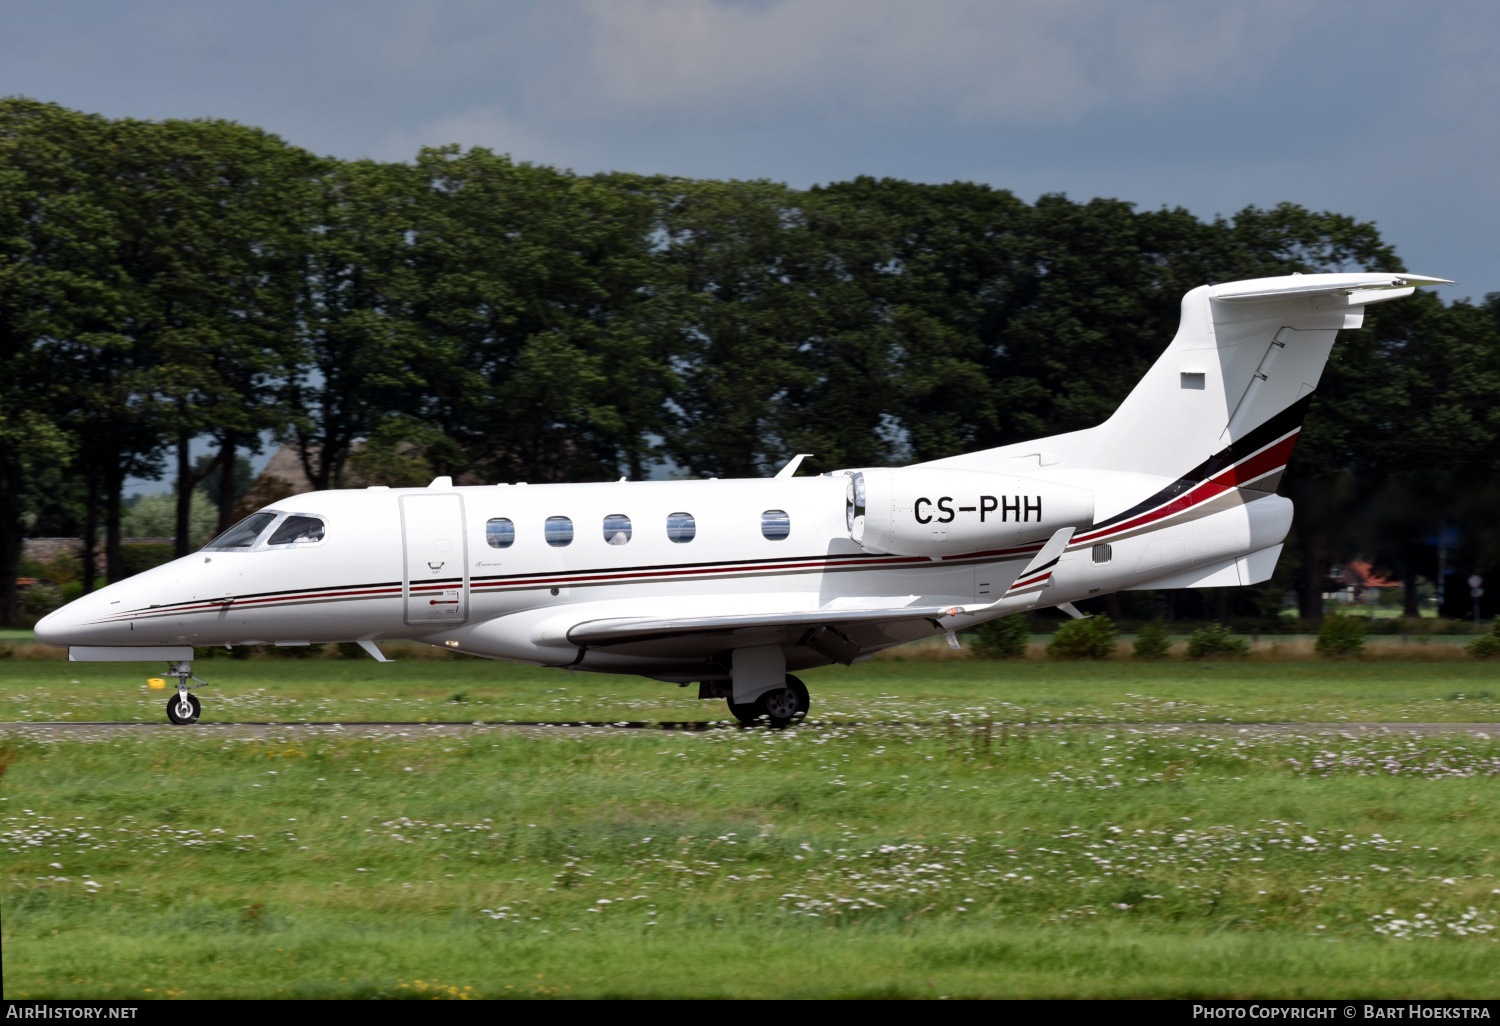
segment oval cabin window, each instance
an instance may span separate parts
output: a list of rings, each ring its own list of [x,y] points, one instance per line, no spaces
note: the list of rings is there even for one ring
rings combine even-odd
[[[684,512],[675,512],[668,515],[667,522],[667,535],[670,541],[677,543],[687,543],[694,539],[696,532],[696,523],[692,514]]]
[[[501,549],[509,547],[515,542],[515,530],[513,522],[507,518],[495,518],[487,521],[485,533],[486,542],[491,548]]]
[[[761,517],[761,530],[764,537],[769,540],[784,540],[790,535],[790,517],[784,510],[766,510]]]
[[[292,515],[280,524],[267,541],[268,546],[286,545],[299,543],[308,544],[322,541],[325,535],[325,522],[318,518]]]
[[[553,516],[546,519],[544,527],[545,540],[550,546],[561,547],[569,545],[573,539],[573,524],[570,518],[563,516]]]
[[[632,526],[629,517],[621,514],[612,514],[605,517],[603,523],[603,537],[607,544],[614,545],[624,545],[630,541],[632,534]]]

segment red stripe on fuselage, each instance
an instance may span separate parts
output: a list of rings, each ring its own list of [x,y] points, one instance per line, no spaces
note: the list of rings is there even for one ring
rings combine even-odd
[[[862,558],[832,560],[813,557],[805,560],[760,564],[722,564],[706,566],[552,576],[525,575],[499,580],[470,580],[470,590],[491,592],[565,585],[585,585],[657,578],[681,578],[708,575],[749,575],[777,571],[801,572],[821,570],[830,571],[893,566],[932,565],[927,557],[874,556]],[[346,586],[342,588],[218,600],[130,611],[109,619],[118,620],[158,617],[217,610],[233,606],[265,606],[324,600],[403,595],[401,586],[354,589]],[[945,562],[985,559],[1019,558],[1038,551],[1040,543],[1007,549],[991,550],[945,557]],[[460,578],[441,581],[411,583],[408,594],[437,592],[463,586]]]
[[[1139,528],[1184,511],[1285,466],[1289,458],[1298,433],[1294,431],[1285,438],[1200,483],[1189,491],[1158,508],[1131,520],[1108,528],[1075,537],[1070,547]]]
[[[719,565],[546,576],[526,575],[508,579],[470,580],[470,591],[517,590],[547,586],[600,584],[635,580],[685,578],[714,575],[761,574],[774,571],[793,572],[927,565],[932,561],[920,556],[874,556],[867,558],[837,560],[817,559],[754,565]],[[1068,548],[1078,547],[1102,538],[1141,528],[1182,512],[1286,466],[1300,429],[1202,482],[1184,494],[1147,513],[1126,522],[1074,537]],[[323,589],[298,593],[228,599],[134,611],[111,618],[115,620],[167,616],[216,610],[234,606],[259,606],[337,599],[402,595],[401,587],[345,588]],[[1012,548],[968,553],[943,558],[946,563],[982,559],[1001,560],[1039,551],[1040,543]],[[461,586],[460,578],[409,586],[408,593],[439,591]],[[1033,586],[1051,577],[1050,573],[1042,577],[1016,581],[1007,592]]]
[[[143,617],[167,616],[185,613],[282,602],[296,602],[320,599],[353,598],[386,594],[401,594],[400,587],[351,590],[329,590],[310,592],[302,594],[279,595],[256,598],[237,598],[209,601],[187,605],[160,606],[117,615],[111,619],[120,620]]]

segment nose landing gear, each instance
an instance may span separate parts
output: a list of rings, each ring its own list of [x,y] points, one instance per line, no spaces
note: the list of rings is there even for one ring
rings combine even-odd
[[[731,697],[728,702],[730,712],[742,723],[751,724],[764,717],[774,727],[784,727],[797,720],[805,717],[810,707],[810,695],[805,685],[796,677],[789,674],[785,677],[786,687],[766,692],[750,703],[736,704]]]
[[[164,676],[176,678],[178,694],[168,699],[166,712],[169,720],[173,725],[187,725],[198,720],[201,710],[201,705],[197,697],[190,694],[189,680],[196,681],[198,685],[204,685],[204,682],[192,675],[191,663],[185,662],[170,662]]]
[[[188,693],[186,687],[179,685],[179,695],[169,698],[167,706],[167,715],[170,722],[176,725],[184,725],[193,723],[198,719],[201,711],[201,705],[197,697]]]

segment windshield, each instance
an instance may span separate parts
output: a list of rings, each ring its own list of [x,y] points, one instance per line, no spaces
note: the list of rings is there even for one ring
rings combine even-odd
[[[253,545],[258,537],[276,518],[277,514],[268,512],[258,512],[244,519],[207,544],[204,549],[248,549]]]

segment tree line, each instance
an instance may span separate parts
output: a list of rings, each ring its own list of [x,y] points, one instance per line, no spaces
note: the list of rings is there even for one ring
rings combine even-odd
[[[414,485],[438,474],[539,482],[642,478],[666,461],[692,476],[764,476],[798,451],[815,453],[806,470],[926,460],[1088,426],[1106,418],[1174,334],[1181,294],[1202,283],[1294,272],[1405,268],[1373,224],[1289,204],[1203,220],[1182,209],[1139,210],[1123,201],[1046,195],[1033,204],[981,183],[926,184],[864,177],[817,187],[614,173],[583,175],[458,146],[424,149],[409,163],[318,157],[261,130],[225,121],[112,120],[25,98],[0,99],[0,621],[16,620],[16,571],[23,536],[47,533],[99,538],[104,578],[121,578],[122,487],[129,476],[175,476],[178,549],[186,552],[193,489],[213,479],[219,527],[227,527],[236,495],[232,468],[268,434],[298,443],[314,487],[336,487],[356,465],[367,479]],[[1423,296],[1371,310],[1361,331],[1343,331],[1286,479],[1298,516],[1276,588],[1299,587],[1306,615],[1319,616],[1328,563],[1363,552],[1408,581],[1437,575],[1434,534],[1450,529],[1449,564],[1463,571],[1500,564],[1492,473],[1500,459],[1500,294],[1481,304]],[[193,461],[190,441],[211,438],[212,458]]]

